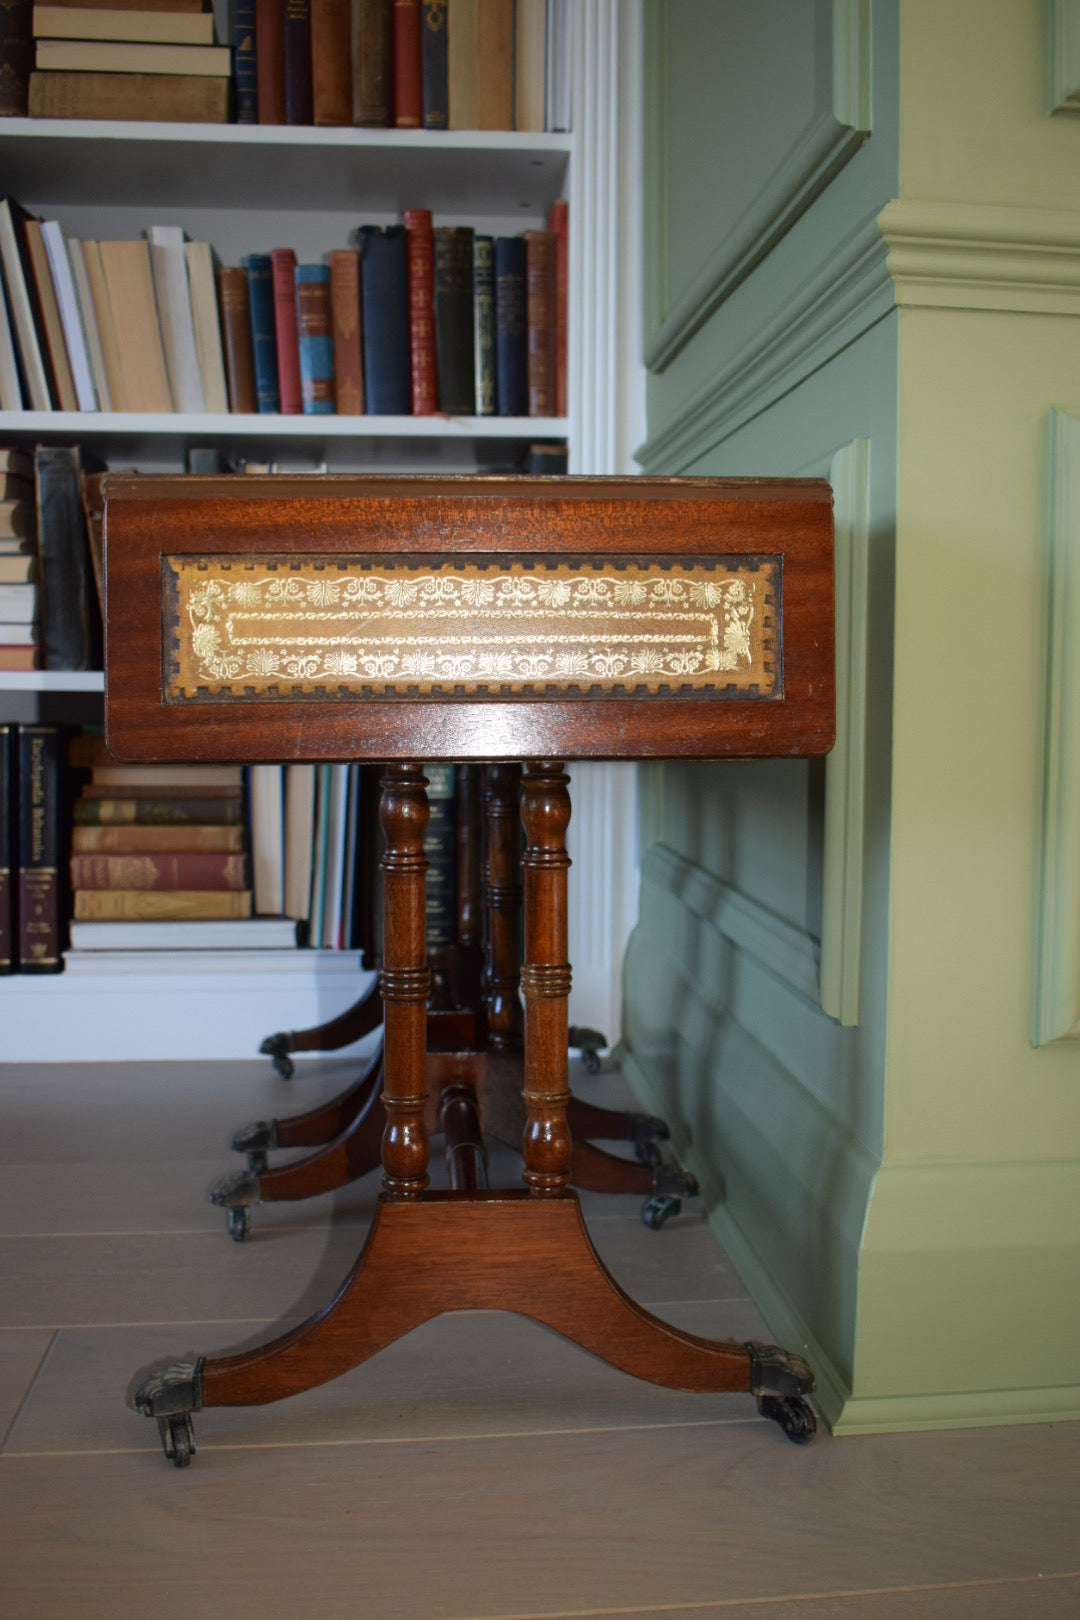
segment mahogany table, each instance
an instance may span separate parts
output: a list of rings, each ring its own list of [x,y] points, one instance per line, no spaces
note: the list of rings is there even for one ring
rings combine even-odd
[[[136,1391],[136,1408],[157,1420],[166,1455],[182,1467],[194,1451],[192,1414],[207,1406],[267,1404],[339,1376],[433,1316],[455,1309],[510,1309],[544,1323],[627,1373],[686,1391],[745,1391],[798,1442],[813,1435],[812,1371],[802,1357],[774,1345],[716,1342],[683,1332],[644,1310],[612,1278],[592,1248],[570,1180],[573,1145],[567,1121],[567,828],[571,808],[563,760],[709,758],[823,754],[832,744],[834,706],[831,493],[822,481],[413,478],[185,478],[109,475],[105,485],[107,738],[119,759],[215,761],[370,760],[384,762],[380,809],[383,832],[383,1189],[362,1253],[334,1296],[301,1325],[252,1350],[162,1365]],[[487,1189],[466,1172],[447,1192],[428,1191],[429,1127],[423,834],[428,813],[421,760],[522,762],[524,1083],[523,1188]],[[452,1146],[477,1150],[483,1125],[468,1074],[444,1089],[441,1123]]]

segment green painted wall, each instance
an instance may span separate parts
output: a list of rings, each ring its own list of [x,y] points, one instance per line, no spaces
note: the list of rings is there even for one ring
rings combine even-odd
[[[668,1115],[706,1190],[712,1218],[782,1340],[811,1354],[826,1416],[838,1431],[1080,1413],[1080,1047],[1068,1040],[1033,1049],[1028,1038],[1040,778],[1045,416],[1080,399],[1080,119],[1043,110],[1043,8],[1034,0],[996,0],[992,31],[977,0],[897,0],[754,8],[757,30],[735,4],[646,8],[648,438],[640,457],[648,472],[835,474],[857,449],[867,474],[856,498],[853,638],[866,642],[854,747],[828,769],[801,761],[648,769],[641,916],[626,960],[626,1039],[634,1082]],[[699,109],[678,91],[693,33],[698,55],[725,62],[736,38],[751,105],[726,105],[722,79],[703,119],[709,162],[695,162],[687,136]],[[844,1024],[820,1007],[820,956],[847,964]],[[752,218],[760,249],[731,226],[725,200]],[[815,173],[797,158],[815,140],[833,153]],[[663,242],[694,207],[700,222],[678,245]],[[756,180],[722,178],[724,152]],[[838,488],[838,525],[852,522],[851,495]]]

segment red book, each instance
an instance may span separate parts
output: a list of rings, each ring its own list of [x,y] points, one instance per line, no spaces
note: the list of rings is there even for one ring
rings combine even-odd
[[[422,0],[394,0],[393,23],[393,107],[395,128],[421,128],[423,123],[422,60]]]
[[[302,414],[302,404],[295,278],[297,260],[295,252],[290,247],[271,250],[271,262],[280,407],[281,414]]]
[[[556,384],[557,362],[556,323],[556,238],[552,232],[533,230],[524,233],[526,245],[526,298],[528,415],[533,416],[552,416],[556,414]]]
[[[286,123],[285,92],[284,9],[280,0],[255,0],[256,76],[258,123],[268,125],[282,125]]]
[[[432,212],[425,209],[406,210],[403,217],[407,235],[411,364],[412,415],[437,415],[439,406],[434,294],[434,240]]]
[[[552,204],[547,221],[547,228],[555,237],[556,403],[556,415],[566,416],[568,408],[567,354],[568,313],[568,204],[566,199],[558,199]]]
[[[121,854],[82,853],[71,856],[69,864],[72,888],[76,890],[99,889],[159,890],[211,889],[244,890],[247,886],[247,860],[245,854],[192,851],[172,852],[160,851]]]
[[[331,317],[337,414],[365,414],[362,350],[359,254],[352,249],[338,249],[329,254]]]

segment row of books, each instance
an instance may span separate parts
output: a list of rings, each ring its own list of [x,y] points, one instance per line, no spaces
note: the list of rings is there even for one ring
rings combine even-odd
[[[102,668],[100,477],[104,465],[71,446],[49,445],[30,450],[17,446],[0,447],[0,670],[86,670]]]
[[[341,126],[388,126],[402,129],[536,131],[570,129],[570,0],[237,0],[235,42],[236,118],[241,123]]]
[[[247,255],[240,266],[219,265],[208,243],[186,241],[180,226],[151,225],[139,241],[77,239],[56,220],[38,220],[14,198],[0,199],[0,409],[208,413],[553,416],[566,414],[567,206],[561,199],[552,206],[545,229],[497,239],[471,226],[435,225],[430,209],[408,210],[401,226],[360,226],[353,246],[330,252],[325,263],[300,263],[289,246]]]
[[[216,42],[213,15],[203,0],[69,0],[53,5],[7,0],[0,10],[0,116],[171,121],[333,126],[550,131],[570,129],[570,0],[236,0],[233,49]]]

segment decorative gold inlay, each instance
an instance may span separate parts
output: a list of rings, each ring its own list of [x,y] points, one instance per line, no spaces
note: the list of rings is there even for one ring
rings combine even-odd
[[[303,695],[426,696],[685,693],[772,696],[779,694],[779,561],[774,557],[693,558],[663,563],[648,560],[524,558],[469,560],[395,558],[165,557],[166,699],[180,701],[218,696],[291,699]]]

